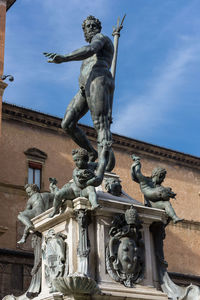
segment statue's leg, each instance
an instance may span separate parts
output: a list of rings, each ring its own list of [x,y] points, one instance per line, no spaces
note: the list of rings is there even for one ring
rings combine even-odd
[[[182,221],[184,219],[179,218],[176,214],[170,202],[171,201],[158,201],[156,202],[150,201],[151,205],[153,208],[157,208],[165,210],[166,213],[173,221],[175,223]]]
[[[164,201],[163,204],[164,202],[164,207],[167,214],[168,215],[170,216],[174,223],[176,223],[181,221],[184,219],[179,218],[176,214],[170,202],[168,201]]]
[[[101,153],[104,147],[109,148],[109,153],[108,158],[106,151],[105,153],[106,157],[104,157],[107,161],[105,170],[110,171],[114,168],[115,161],[113,152],[111,147],[112,143],[112,135],[110,130],[111,118],[111,98],[113,91],[112,85],[112,81],[106,76],[101,76],[95,78],[90,84],[90,92],[86,91],[86,95],[88,104],[91,114],[95,130],[97,131],[98,155],[99,159],[101,157]]]
[[[99,206],[97,199],[97,195],[94,187],[92,186],[90,186],[86,187],[83,191],[82,189],[81,196],[88,198],[92,206],[92,209],[100,208],[100,204]]]
[[[56,192],[53,203],[53,210],[49,215],[50,219],[51,218],[60,212],[59,211],[59,210],[62,205],[62,200],[71,200],[75,198],[75,196],[73,190],[70,186],[71,185],[66,185],[62,188],[57,192]]]
[[[33,227],[33,225],[31,221],[32,218],[36,216],[36,214],[34,210],[25,210],[27,211],[20,212],[18,216],[18,219],[29,229]]]
[[[112,148],[110,148],[108,162],[106,167],[106,171],[109,172],[110,172],[114,169],[115,165],[115,158],[114,153]]]
[[[78,121],[88,112],[88,104],[87,104],[85,96],[82,95],[80,90],[72,100],[68,106],[64,117],[61,124],[61,127],[69,134],[76,144],[85,149],[89,152],[89,155],[90,161],[95,161],[97,157],[97,153],[87,138],[85,134],[77,125]]]
[[[30,221],[33,217],[37,216],[36,215],[34,210],[29,210],[21,212],[20,212],[18,216],[18,218],[25,226],[24,232],[22,238],[16,243],[21,244],[25,243],[28,236],[30,232],[30,229],[34,230],[32,222]]]
[[[20,244],[24,244],[25,243],[27,238],[28,238],[30,231],[29,233],[29,228],[27,227],[25,227],[24,232],[22,238],[16,243]]]
[[[113,102],[114,86],[114,82],[112,78],[112,81],[109,77],[109,100],[110,106],[109,108],[108,119],[110,126],[112,122],[112,108]],[[111,148],[109,153],[109,157],[108,162],[106,167],[106,171],[110,172],[114,169],[115,165],[115,158],[114,153],[112,148]]]

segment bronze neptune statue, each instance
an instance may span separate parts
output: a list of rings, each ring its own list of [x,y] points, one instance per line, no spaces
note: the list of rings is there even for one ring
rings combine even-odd
[[[48,62],[58,64],[71,61],[83,61],[81,67],[79,81],[79,90],[68,106],[63,120],[62,121],[61,127],[69,134],[76,144],[88,151],[89,161],[95,161],[98,155],[99,160],[104,146],[110,146],[109,152],[104,154],[107,161],[105,168],[108,172],[114,168],[115,160],[113,152],[111,148],[112,140],[110,128],[112,120],[112,103],[114,88],[114,79],[110,71],[110,68],[112,63],[114,50],[113,44],[109,37],[106,36],[101,33],[101,22],[93,16],[88,16],[82,25],[85,37],[85,39],[89,44],[68,54],[64,55],[53,53],[44,53],[45,56],[49,58]],[[82,130],[77,125],[78,121],[88,112],[89,109],[97,135],[98,154],[91,144]]]

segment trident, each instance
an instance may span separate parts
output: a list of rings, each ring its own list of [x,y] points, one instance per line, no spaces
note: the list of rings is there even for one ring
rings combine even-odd
[[[126,16],[126,14],[125,14],[120,24],[119,25],[120,19],[118,16],[117,23],[116,27],[113,27],[113,31],[112,35],[114,36],[114,51],[112,63],[111,68],[111,73],[114,80],[115,80],[116,68],[117,60],[118,46],[120,34],[120,32],[123,27],[123,23]],[[112,97],[111,104],[111,110],[112,108],[113,103],[113,99]]]
[[[125,14],[122,20],[120,26],[119,24],[120,20],[118,16],[117,22],[117,26],[115,27],[113,27],[113,31],[112,35],[114,36],[114,52],[111,68],[111,73],[114,79],[115,79],[116,69],[117,58],[118,46],[120,34],[120,32],[123,27],[123,23],[126,16],[126,14]]]

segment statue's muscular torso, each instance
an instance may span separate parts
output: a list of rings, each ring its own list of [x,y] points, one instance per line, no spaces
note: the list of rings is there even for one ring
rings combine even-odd
[[[83,87],[85,87],[89,79],[90,80],[100,76],[107,76],[111,77],[112,76],[109,70],[111,66],[113,57],[114,49],[113,44],[109,37],[102,35],[104,34],[98,33],[92,39],[90,46],[94,49],[98,49],[97,52],[88,58],[83,60],[81,67],[79,81],[79,85]]]

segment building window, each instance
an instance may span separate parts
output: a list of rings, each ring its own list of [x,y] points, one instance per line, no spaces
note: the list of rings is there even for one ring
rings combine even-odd
[[[42,164],[34,162],[29,161],[28,166],[28,184],[37,184],[38,187],[41,188],[41,178]]]
[[[26,175],[25,182],[25,184],[37,184],[37,186],[41,189],[43,188],[44,184],[42,180],[42,173],[45,174],[41,171],[44,171],[45,162],[47,158],[47,154],[44,152],[36,148],[29,148],[23,153],[26,155],[27,159],[27,171],[28,179]]]

